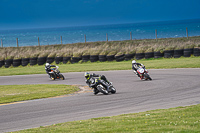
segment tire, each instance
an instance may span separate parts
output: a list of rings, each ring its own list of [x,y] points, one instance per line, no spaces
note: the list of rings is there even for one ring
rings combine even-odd
[[[145,53],[136,53],[135,57],[136,56],[135,58],[138,60],[145,58]]]
[[[47,57],[47,61],[46,62],[50,64],[54,62],[55,58],[53,57]]]
[[[106,55],[99,55],[99,60],[100,62],[104,62],[107,61]]]
[[[152,80],[150,76],[146,73],[144,73],[144,76],[146,80],[149,80],[147,79]]]
[[[82,61],[85,62],[89,61],[90,59],[90,55],[83,55],[82,57]]]
[[[125,58],[123,57],[119,57],[121,58],[116,58],[116,60],[117,62],[124,61]]]
[[[17,67],[23,64],[20,62],[23,60],[19,59],[13,59],[13,67]]]
[[[27,66],[29,64],[29,60],[31,59],[28,58],[22,58],[22,66]]]
[[[38,57],[37,62],[38,65],[42,65],[46,63],[47,59],[47,57]]]
[[[65,64],[72,59],[70,58],[72,57],[63,57],[63,64]]]
[[[31,67],[32,66],[37,64],[37,61],[38,57],[32,57],[34,58],[30,58],[30,61],[29,59],[30,62]]]
[[[164,53],[164,58],[172,58],[174,54],[174,50],[165,50]]]
[[[192,53],[193,55],[193,48],[189,49],[184,49],[183,53],[184,57],[190,57],[191,55]]]
[[[123,55],[115,56],[115,60],[119,62],[119,61],[123,61],[124,59],[124,53]]]
[[[78,63],[81,59],[81,57],[72,57],[71,63]]]
[[[114,56],[116,55],[107,55],[107,57],[106,55],[107,61],[112,61],[116,58]]]
[[[13,59],[8,59],[4,61],[5,65],[5,68],[9,68],[13,63]]]
[[[63,57],[55,57],[55,61],[57,65],[58,64],[62,62],[63,62]]]
[[[62,80],[65,80],[65,77],[61,74],[59,74],[59,78]]]
[[[99,91],[105,95],[108,95],[108,91],[101,85],[98,85],[97,88]]]
[[[91,62],[95,62],[99,60],[99,56],[97,55],[90,55],[90,60]]]
[[[149,52],[145,53],[145,59],[153,58],[154,56],[154,52]]]
[[[179,57],[183,56],[183,49],[178,49],[180,50],[174,50],[174,58],[181,58]]]
[[[160,51],[158,52],[154,52],[154,58],[162,58],[164,55],[165,54],[160,52]]]
[[[125,54],[125,59],[126,61],[130,60],[134,58],[135,54]]]
[[[200,56],[200,48],[194,48],[194,52],[193,50],[194,54],[193,52],[194,56]]]
[[[0,66],[1,68],[4,64],[4,60],[1,60],[0,62]]]
[[[111,91],[109,91],[113,94],[117,93],[116,92],[116,89],[113,87],[111,87]]]

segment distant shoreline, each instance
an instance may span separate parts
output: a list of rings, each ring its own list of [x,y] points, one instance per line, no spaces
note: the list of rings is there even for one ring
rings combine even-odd
[[[89,42],[110,41],[121,41],[128,40],[153,39],[170,38],[174,38],[187,37],[187,32],[189,37],[196,36],[200,36],[200,19],[194,19],[193,21],[189,20],[180,21],[168,21],[150,22],[140,23],[118,24],[108,25],[86,26],[69,27],[59,28],[53,28],[31,29],[16,30],[0,31],[0,38],[2,41],[4,47],[17,47],[17,41],[19,46],[33,46],[42,45],[65,44],[69,44]]]
[[[165,22],[173,22],[177,21],[175,22],[180,21],[180,22],[184,21],[187,21],[192,22],[190,21],[199,20],[200,22],[200,18],[195,18],[193,19],[186,19],[176,20],[172,20],[156,21],[143,21],[139,22],[125,23],[105,24],[101,24],[97,25],[99,24],[89,25],[82,25],[74,26],[76,25],[72,26],[68,26],[56,27],[42,27],[28,28],[24,28],[8,29],[0,29],[0,31],[6,31],[11,30],[9,31],[22,30],[32,30],[36,29],[34,30],[43,29],[54,29],[61,28],[59,29],[66,28],[74,28],[87,27],[91,27],[102,26],[106,26],[117,25],[115,26],[119,25],[136,24],[153,23],[157,23],[160,22],[158,23],[162,22],[160,23]]]

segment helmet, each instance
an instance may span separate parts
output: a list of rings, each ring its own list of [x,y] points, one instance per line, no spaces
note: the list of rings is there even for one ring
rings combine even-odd
[[[45,66],[48,67],[51,65],[48,63],[46,63]]]
[[[132,64],[136,63],[135,59],[134,61],[133,59]]]
[[[86,79],[89,79],[90,77],[90,73],[89,72],[85,72],[84,76],[85,76]]]

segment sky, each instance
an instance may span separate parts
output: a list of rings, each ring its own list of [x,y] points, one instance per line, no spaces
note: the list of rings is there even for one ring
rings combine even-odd
[[[200,19],[200,0],[0,0],[0,30],[13,29],[21,29],[38,28],[65,27],[78,26],[101,25],[113,24],[136,23],[144,22],[163,21],[175,20],[194,19]]]

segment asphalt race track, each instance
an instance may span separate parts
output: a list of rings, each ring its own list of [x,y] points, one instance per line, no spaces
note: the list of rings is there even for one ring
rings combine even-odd
[[[128,113],[134,113],[157,109],[163,109],[181,106],[195,105],[200,103],[200,69],[158,69],[160,70],[153,69],[148,71],[153,80],[151,81],[142,81],[130,70],[96,72],[96,73],[105,75],[113,84],[117,91],[117,94],[107,95],[99,94],[93,96],[93,92],[81,93],[59,97],[27,101],[4,105],[0,105],[0,132],[6,132],[38,127],[48,125],[70,121],[80,120],[105,116],[110,116]],[[67,78],[64,81],[60,80],[51,81],[46,74],[11,76],[0,76],[0,84],[3,85],[32,84],[58,84],[81,85],[85,85],[84,72],[74,72],[72,73],[66,73],[62,74]]]

